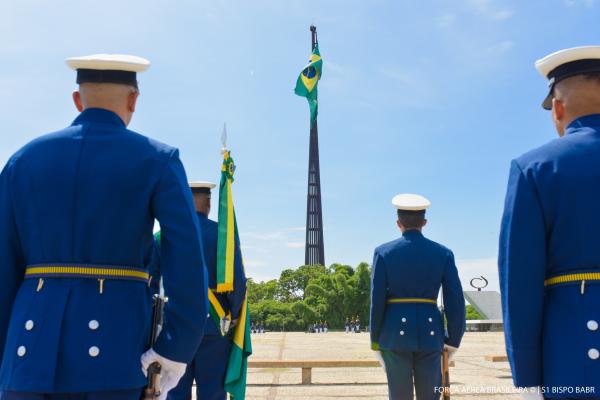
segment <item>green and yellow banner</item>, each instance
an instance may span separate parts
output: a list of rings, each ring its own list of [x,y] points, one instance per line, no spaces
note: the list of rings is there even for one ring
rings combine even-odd
[[[317,86],[322,74],[322,61],[317,43],[310,57],[309,62],[303,69],[299,76],[296,84],[295,93],[300,96],[306,97],[309,104],[311,119],[311,127],[316,120],[318,112]]]
[[[217,292],[225,292],[234,290],[234,280],[235,246],[239,241],[237,224],[233,202],[231,186],[234,180],[235,165],[228,150],[224,150],[219,196],[217,259]],[[233,344],[230,352],[225,379],[225,390],[230,394],[232,399],[244,399],[246,390],[247,366],[247,359],[252,353],[250,330],[250,319],[248,308],[246,292],[239,317],[233,331]],[[215,314],[222,321],[223,312]],[[240,264],[243,260],[237,260]],[[219,311],[215,304],[215,310]]]
[[[235,243],[238,238],[238,234],[232,195],[231,185],[234,180],[233,176],[235,172],[235,165],[228,150],[224,150],[219,193],[218,226],[217,255],[217,285],[216,292],[220,293],[233,291],[235,254]]]
[[[234,329],[233,342],[229,357],[225,380],[225,389],[231,396],[231,398],[236,400],[245,399],[247,372],[247,368],[248,358],[252,353],[250,326],[250,318],[247,301],[247,292],[246,294],[237,324]]]

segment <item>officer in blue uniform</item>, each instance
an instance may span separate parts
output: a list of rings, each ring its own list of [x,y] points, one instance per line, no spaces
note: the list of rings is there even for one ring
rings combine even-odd
[[[418,400],[439,399],[441,382],[441,354],[445,345],[452,354],[459,346],[465,329],[465,302],[453,254],[449,249],[424,237],[421,231],[426,222],[425,211],[430,204],[426,197],[410,194],[394,196],[392,203],[397,209],[398,217],[397,223],[403,237],[375,248],[372,275],[370,322],[371,348],[379,352],[386,371],[390,399],[399,400],[413,399],[413,383]],[[443,298],[447,323],[447,333],[444,329],[444,317],[437,307],[437,298],[441,286],[443,290]]]
[[[560,137],[513,160],[511,165],[500,237],[499,268],[507,354],[512,368],[514,385],[528,389],[523,398],[600,398],[600,245],[598,232],[600,221],[600,45],[567,49],[551,54],[536,62],[537,69],[550,83],[550,91],[542,106],[551,111],[553,121]]]
[[[208,219],[211,207],[211,191],[216,185],[209,182],[191,182],[190,186],[192,191],[197,217],[202,233],[204,251],[209,280],[209,287],[225,313],[230,315],[231,324],[228,332],[222,332],[222,327],[215,324],[213,318],[206,314],[198,315],[197,318],[206,319],[206,327],[203,339],[193,360],[188,366],[185,374],[176,388],[169,392],[168,400],[192,400],[192,384],[195,379],[196,385],[196,398],[203,400],[225,400],[227,395],[224,389],[224,384],[226,369],[232,344],[232,337],[233,329],[238,319],[246,292],[246,279],[243,267],[239,242],[235,244],[234,291],[226,293],[216,293],[217,248],[218,226],[216,222]],[[223,323],[223,330],[227,331],[227,323]]]
[[[2,363],[0,374],[0,399],[138,400],[146,381],[141,363],[160,362],[163,372],[160,388],[165,392],[175,385],[197,348],[204,329],[205,320],[196,317],[207,312],[207,297],[200,230],[196,221],[192,219],[193,205],[184,170],[176,149],[126,129],[134,111],[138,94],[136,73],[147,69],[149,62],[139,57],[115,55],[96,55],[68,59],[67,64],[77,71],[78,90],[72,96],[80,113],[69,127],[40,137],[27,144],[10,158],[0,176],[0,336]],[[155,218],[159,220],[164,231],[162,267],[165,291],[171,299],[165,310],[167,320],[153,350],[148,350],[152,308],[147,269],[153,246],[152,230]]]

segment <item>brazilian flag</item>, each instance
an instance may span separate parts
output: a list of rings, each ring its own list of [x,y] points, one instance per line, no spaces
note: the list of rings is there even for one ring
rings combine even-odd
[[[235,165],[228,150],[224,150],[219,196],[217,256],[217,292],[234,291],[234,280],[235,244],[239,242],[238,231],[233,202],[231,187],[235,170]],[[246,292],[239,317],[233,332],[233,343],[230,353],[225,378],[225,389],[233,399],[244,399],[246,390],[247,366],[247,359],[252,353],[250,330],[250,318],[248,308]],[[223,319],[223,310],[219,312],[218,307],[214,307],[219,320]],[[216,315],[212,318],[217,320]]]
[[[317,43],[314,48],[308,63],[301,72],[296,83],[295,94],[307,98],[310,107],[311,123],[311,127],[316,120],[318,112],[317,86],[322,74],[322,60],[319,52],[318,43]]]
[[[234,274],[235,242],[238,241],[238,233],[232,195],[231,185],[234,179],[235,165],[228,150],[224,150],[219,193],[218,226],[217,251],[217,286],[216,291],[220,293],[233,291]]]
[[[252,350],[250,328],[250,318],[247,301],[247,292],[246,294],[237,324],[234,329],[233,340],[233,344],[231,348],[225,379],[225,389],[231,396],[231,398],[236,400],[245,399],[247,372],[248,357],[252,354]]]

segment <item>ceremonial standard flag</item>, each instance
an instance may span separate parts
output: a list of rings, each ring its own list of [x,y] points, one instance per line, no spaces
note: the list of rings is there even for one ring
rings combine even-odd
[[[222,167],[219,195],[217,265],[217,292],[233,291],[235,253],[234,249],[235,243],[239,241],[237,225],[232,197],[231,185],[234,179],[235,165],[228,150],[223,150],[224,157]],[[252,354],[250,330],[250,318],[248,310],[247,297],[246,293],[238,320],[233,333],[233,344],[229,356],[225,379],[225,389],[233,399],[240,400],[245,399],[247,370],[247,358]],[[215,306],[215,311],[219,311]]]
[[[311,119],[311,126],[316,120],[318,112],[317,85],[322,73],[322,62],[317,43],[314,48],[308,63],[302,71],[299,76],[296,84],[295,93],[300,96],[306,97],[309,103]]]
[[[248,356],[249,357],[252,353],[250,326],[250,318],[248,310],[247,297],[247,292],[237,324],[234,329],[233,344],[231,348],[225,379],[225,390],[230,394],[232,399],[239,400],[245,399]]]
[[[238,233],[232,196],[231,185],[234,179],[235,165],[228,150],[224,150],[219,193],[218,228],[217,253],[217,286],[216,291],[219,293],[233,291],[234,271],[235,243],[238,238]]]

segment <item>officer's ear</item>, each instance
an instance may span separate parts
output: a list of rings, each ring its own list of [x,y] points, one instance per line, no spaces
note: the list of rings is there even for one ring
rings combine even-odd
[[[128,96],[128,102],[127,107],[128,105],[128,111],[132,113],[135,112],[136,105],[139,94],[139,92],[137,89],[131,91]]]
[[[422,227],[425,227],[428,221],[427,219],[423,219],[423,223]]]
[[[552,108],[551,112],[553,121],[557,131],[560,137],[564,135],[564,127],[565,107],[563,102],[555,97],[552,100]]]
[[[401,220],[397,220],[397,224],[398,228],[402,231],[404,230],[404,227],[400,221]]]
[[[79,91],[75,90],[72,94],[73,101],[77,110],[80,112],[84,111],[83,110],[83,106],[81,98],[81,95]]]

